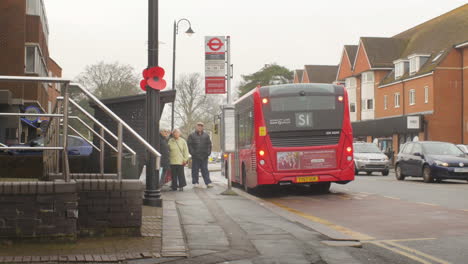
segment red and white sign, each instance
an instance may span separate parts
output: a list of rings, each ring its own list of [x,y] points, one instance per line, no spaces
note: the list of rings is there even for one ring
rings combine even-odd
[[[205,39],[205,88],[206,94],[222,94],[226,93],[226,83],[225,79],[226,73],[226,64],[225,60],[226,54],[226,44],[224,36],[206,36]]]

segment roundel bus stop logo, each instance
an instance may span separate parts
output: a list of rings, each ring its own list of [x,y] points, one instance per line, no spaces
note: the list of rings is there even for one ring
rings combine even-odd
[[[223,41],[220,39],[215,37],[215,38],[210,39],[207,44],[209,48],[213,51],[219,51],[224,45]]]
[[[140,82],[140,86],[143,91],[146,91],[146,87],[148,86],[156,90],[161,90],[165,89],[167,84],[165,80],[163,79],[164,77],[165,72],[163,68],[157,66],[147,69],[146,68],[143,72],[143,77],[144,79]]]

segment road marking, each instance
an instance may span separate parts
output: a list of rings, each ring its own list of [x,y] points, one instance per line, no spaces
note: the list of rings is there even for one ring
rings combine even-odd
[[[384,240],[374,240],[374,242],[401,242],[416,241],[433,240],[437,239],[435,238],[411,238],[407,239],[400,239]]]
[[[400,200],[402,200],[400,198],[389,196],[382,196],[389,199]]]
[[[431,206],[439,206],[436,204],[428,203],[420,202],[416,202],[419,204]]]
[[[295,214],[312,221],[318,223],[325,225],[335,230],[343,233],[349,235],[358,240],[373,240],[374,238],[370,236],[357,232],[351,230],[347,228],[330,222],[324,219],[311,215],[303,213],[295,209],[291,208],[288,207],[278,202],[272,201],[268,201],[271,203],[279,207]]]
[[[375,193],[361,192],[359,193],[370,195],[374,195]]]
[[[432,256],[417,250],[399,244],[394,242],[386,242],[386,243],[404,250],[408,251],[412,253],[426,258],[439,263],[442,264],[449,264],[449,262],[443,260]]]
[[[431,264],[431,263],[423,259],[408,253],[403,251],[386,245],[380,242],[374,242],[370,241],[371,244],[384,248],[393,252],[407,257],[413,260],[423,264]]]

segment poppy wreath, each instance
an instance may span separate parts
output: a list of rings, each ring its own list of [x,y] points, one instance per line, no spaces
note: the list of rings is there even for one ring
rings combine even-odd
[[[144,79],[140,82],[140,86],[143,91],[146,91],[146,87],[148,86],[154,89],[158,90],[162,90],[166,88],[166,81],[163,79],[165,72],[163,68],[157,66],[147,69],[143,70],[143,75]]]

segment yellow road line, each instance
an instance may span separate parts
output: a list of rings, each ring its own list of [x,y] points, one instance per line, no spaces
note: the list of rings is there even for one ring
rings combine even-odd
[[[383,196],[383,197],[396,200],[400,200],[400,198],[388,196]]]
[[[358,240],[373,240],[374,238],[370,236],[357,232],[351,230],[342,226],[338,225],[337,225],[326,220],[312,215],[306,214],[294,209],[288,207],[278,202],[273,201],[269,201],[279,207],[295,214],[312,221],[318,223],[325,225],[335,230],[343,233],[349,235]]]
[[[450,263],[446,261],[432,256],[417,250],[399,244],[394,242],[386,242],[386,243],[404,250],[408,251],[412,253],[426,258],[439,263],[442,264],[448,264]]]
[[[468,212],[468,209],[462,209],[460,210]]]
[[[404,256],[420,263],[425,264],[431,264],[431,263],[417,256],[415,256],[406,252],[403,251],[386,245],[380,242],[374,242],[372,241],[368,243],[370,243],[373,244],[382,248],[384,248],[393,252]]]

